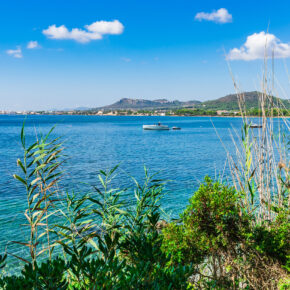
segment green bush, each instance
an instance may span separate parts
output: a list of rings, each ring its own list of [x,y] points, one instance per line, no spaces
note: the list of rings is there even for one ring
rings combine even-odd
[[[194,264],[193,284],[198,288],[217,288],[221,289],[236,288],[242,285],[251,289],[263,284],[265,288],[277,286],[280,277],[284,277],[289,269],[289,214],[277,215],[273,222],[269,222],[265,225],[256,225],[251,216],[242,207],[242,196],[232,188],[219,182],[214,182],[207,176],[204,182],[194,194],[185,210],[181,215],[179,223],[171,222],[163,231],[163,241],[162,248],[170,260],[169,265],[183,265]]]
[[[253,235],[254,244],[256,248],[260,253],[272,258],[276,260],[280,263],[286,267],[289,262],[290,248],[289,240],[290,242],[290,231],[289,214],[285,213],[283,214],[279,214],[276,219],[272,222],[267,224],[259,225],[254,228]],[[289,266],[288,269],[289,272]]]
[[[67,268],[65,261],[59,258],[57,258],[52,261],[47,261],[43,263],[40,266],[36,265],[35,269],[31,263],[24,266],[20,276],[16,276],[4,277],[0,282],[0,286],[4,289],[10,290],[19,289],[57,289],[61,290],[63,289],[67,289],[68,285],[65,276],[65,272]]]
[[[163,248],[168,254],[171,253],[173,260],[177,262],[197,262],[219,251],[224,251],[240,242],[243,238],[244,234],[248,229],[249,225],[248,219],[245,214],[242,214],[242,210],[239,204],[240,197],[232,187],[229,187],[218,182],[214,182],[207,176],[204,182],[194,194],[190,200],[189,204],[181,216],[181,224],[171,223],[163,232],[165,239],[164,238]]]

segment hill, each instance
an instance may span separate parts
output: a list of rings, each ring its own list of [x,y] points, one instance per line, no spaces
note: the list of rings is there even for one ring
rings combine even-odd
[[[74,111],[87,111],[88,113],[93,112],[100,110],[105,111],[114,111],[131,110],[135,111],[140,110],[146,110],[150,111],[162,109],[163,110],[191,109],[198,109],[206,111],[215,111],[220,110],[235,111],[239,111],[238,98],[237,94],[231,94],[224,97],[214,100],[207,101],[203,102],[195,100],[182,102],[178,100],[170,101],[166,99],[159,99],[153,100],[139,99],[123,98],[113,104],[101,107],[93,108],[79,108]],[[260,95],[261,93],[257,91],[251,92],[244,92],[244,96],[247,110],[252,109],[259,109]],[[289,110],[290,108],[290,100],[280,99],[273,96],[274,103],[283,103],[285,108]]]
[[[136,99],[124,98],[113,104],[99,108],[97,109],[108,110],[127,110],[131,109],[138,110],[142,110],[163,109],[170,109],[186,107],[196,107],[194,106],[199,105],[202,103],[199,101],[190,101],[184,102],[176,100],[172,101],[169,101],[165,99],[150,100],[140,99]]]
[[[199,106],[203,108],[203,109],[210,110],[239,110],[238,99],[238,98],[237,94],[231,94],[224,97],[214,100],[204,102]],[[245,92],[244,95],[246,107],[247,109],[258,108],[259,106],[260,92],[254,91],[252,92]],[[273,98],[273,99],[275,103],[282,102],[287,109],[290,109],[290,104],[289,100],[284,100],[274,97]]]

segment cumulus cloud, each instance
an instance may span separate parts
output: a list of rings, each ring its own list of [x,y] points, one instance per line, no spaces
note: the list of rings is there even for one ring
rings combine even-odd
[[[17,58],[21,58],[23,57],[22,52],[22,50],[20,46],[16,46],[18,47],[16,49],[12,49],[6,50],[6,52],[7,54],[12,56],[13,57]]]
[[[290,43],[284,43],[279,40],[276,36],[272,34],[266,33],[263,30],[262,32],[253,34],[247,37],[246,42],[239,48],[235,48],[231,49],[227,56],[227,59],[232,60],[242,60],[249,61],[259,59],[263,59],[265,56],[265,51],[269,57],[270,55],[271,57],[273,50],[275,58],[290,58]]]
[[[69,39],[74,40],[81,43],[87,43],[94,40],[102,39],[104,35],[108,34],[115,35],[123,33],[124,28],[123,24],[117,20],[112,21],[97,21],[89,25],[84,26],[85,29],[75,28],[70,30],[64,25],[59,26],[53,25],[50,26],[46,29],[42,31],[44,35],[51,39]]]
[[[29,41],[27,45],[27,49],[33,49],[40,48],[40,46],[37,41]]]
[[[224,8],[220,8],[220,9],[214,11],[210,13],[202,12],[197,13],[195,16],[195,20],[202,21],[202,20],[211,21],[218,23],[227,23],[232,22],[232,16],[228,11],[228,10]]]

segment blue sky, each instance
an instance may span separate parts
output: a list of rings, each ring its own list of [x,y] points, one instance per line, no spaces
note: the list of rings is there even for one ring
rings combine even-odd
[[[226,54],[232,69],[243,90],[255,90],[260,88],[260,80],[263,64],[261,57],[261,50],[265,38],[275,48],[277,59],[275,64],[276,76],[285,91],[289,92],[289,80],[284,66],[290,70],[290,4],[289,0],[224,1],[202,0],[204,1],[184,0],[172,1],[154,0],[140,1],[136,0],[76,1],[51,0],[9,1],[2,0],[0,4],[0,110],[30,110],[57,108],[72,108],[80,106],[94,107],[109,104],[124,97],[153,99],[160,98],[187,100],[206,100],[221,97],[234,91],[233,86],[225,58]],[[72,33],[73,28],[78,29]]]

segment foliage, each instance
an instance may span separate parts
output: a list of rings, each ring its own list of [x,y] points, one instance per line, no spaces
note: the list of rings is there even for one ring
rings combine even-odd
[[[25,265],[21,273],[21,276],[12,276],[4,277],[0,282],[0,286],[6,289],[43,289],[67,289],[68,283],[65,278],[64,274],[66,269],[65,261],[59,258],[55,258],[54,260],[50,261],[48,260],[39,266],[37,264],[33,266],[34,265],[30,263]]]
[[[255,289],[260,285],[271,288],[278,283],[279,279],[286,276],[286,272],[289,250],[289,221],[285,216],[279,217],[266,227],[259,225],[253,225],[251,216],[242,207],[243,194],[238,194],[233,187],[227,186],[218,182],[214,182],[207,176],[204,182],[191,198],[190,203],[182,214],[179,223],[170,223],[163,231],[164,238],[162,247],[164,251],[170,258],[170,264],[176,265],[180,264],[187,265],[192,261],[195,266],[194,274],[191,278],[193,285],[198,288],[216,288],[222,289],[235,288],[242,285]]]
[[[181,216],[182,225],[172,224],[164,230],[164,234],[168,239],[168,244],[163,246],[170,252],[174,251],[175,247],[185,250],[187,259],[195,259],[199,256],[201,258],[221,250],[225,250],[230,244],[239,242],[243,236],[243,232],[248,225],[248,220],[241,213],[241,209],[238,202],[239,197],[233,188],[224,185],[217,182],[213,183],[209,177],[205,177],[205,181],[195,193],[191,199],[189,204]],[[178,252],[177,257],[178,262],[182,254]]]
[[[253,234],[253,238],[255,242],[255,247],[260,253],[272,258],[278,260],[281,264],[286,266],[287,261],[289,264],[290,244],[289,246],[290,235],[290,231],[289,214],[281,214],[269,225],[257,225],[254,229]]]
[[[50,240],[50,235],[48,219],[54,213],[50,211],[55,201],[55,196],[57,192],[57,182],[62,174],[58,170],[62,162],[61,160],[62,144],[59,140],[59,137],[49,140],[51,134],[54,128],[51,129],[47,135],[36,138],[35,142],[27,146],[24,130],[24,123],[21,132],[21,142],[24,153],[23,160],[18,159],[17,164],[20,168],[22,172],[22,175],[14,175],[14,178],[23,184],[27,195],[27,208],[24,214],[27,220],[30,231],[30,236],[28,241],[12,241],[15,243],[28,247],[30,253],[31,261],[33,268],[36,267],[37,257],[48,250],[50,260],[52,251]],[[42,241],[44,244],[43,250],[38,251],[38,247]],[[22,260],[24,259],[20,257],[16,257]],[[28,264],[29,261],[25,260]]]
[[[207,110],[198,108],[194,109],[184,108],[180,108],[182,109],[173,110],[174,114],[178,115],[189,116],[200,116],[204,115],[213,116],[217,115],[217,112],[214,110]]]
[[[275,264],[271,266],[272,261],[285,261],[285,256],[288,250],[287,243],[288,225],[284,217],[278,218],[271,231],[267,228],[251,228],[248,215],[243,212],[240,206],[241,196],[232,188],[218,182],[213,182],[208,176],[192,197],[188,206],[182,214],[179,222],[167,223],[161,220],[160,199],[163,194],[163,184],[145,171],[145,181],[143,185],[136,182],[135,192],[136,204],[130,207],[119,200],[118,191],[110,189],[111,176],[116,169],[106,172],[100,172],[100,178],[103,189],[96,189],[97,194],[75,195],[67,195],[63,207],[64,224],[55,225],[54,230],[60,238],[56,241],[63,249],[65,259],[55,258],[40,265],[31,263],[25,266],[20,276],[4,277],[0,280],[0,286],[5,289],[113,289],[121,289],[125,287],[145,289],[170,289],[211,288],[225,289],[236,287],[241,283],[251,288],[252,281],[264,272],[257,271],[253,274],[254,267],[265,270],[264,263],[275,271],[265,273],[274,275],[283,287],[285,283],[285,270]],[[248,281],[243,265],[255,276]],[[262,256],[257,265],[257,252]],[[276,243],[269,241],[277,235]]]

